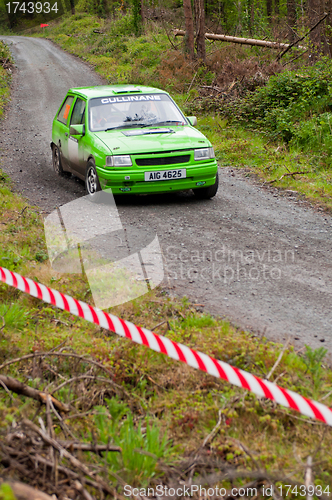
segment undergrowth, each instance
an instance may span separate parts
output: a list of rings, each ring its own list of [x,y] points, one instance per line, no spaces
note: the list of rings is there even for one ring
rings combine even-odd
[[[10,90],[11,74],[9,70],[8,72],[9,67],[12,63],[12,59],[10,51],[8,47],[4,42],[0,41],[0,119],[3,115],[3,111],[5,106],[9,99],[10,94]]]

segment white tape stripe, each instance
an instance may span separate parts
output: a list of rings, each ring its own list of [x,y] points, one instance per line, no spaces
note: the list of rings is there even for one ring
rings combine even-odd
[[[126,321],[126,326],[127,326],[130,333],[133,341],[139,344],[143,344],[143,341],[141,336],[138,330],[135,325],[131,324],[128,324]]]
[[[289,407],[289,404],[286,398],[280,389],[276,385],[269,381],[264,380],[265,383],[268,388],[272,394],[276,402],[286,407]]]
[[[327,424],[328,423],[331,427],[332,425],[332,410],[323,404],[318,402],[314,402],[315,405],[325,418]]]
[[[25,291],[25,285],[24,281],[22,277],[16,273],[14,273],[16,277],[18,285],[18,289],[22,290],[20,291]]]
[[[119,335],[123,337],[127,336],[125,334],[125,333],[124,329],[120,321],[120,319],[115,316],[112,316],[112,320],[115,328],[115,332]]]
[[[199,366],[197,361],[194,355],[189,347],[183,345],[178,343],[178,345],[180,348],[185,359],[187,364],[192,367],[197,369]]]
[[[35,296],[33,297],[38,297],[38,294],[37,287],[34,281],[30,280],[30,284],[29,282],[30,288],[30,295]]]
[[[149,343],[150,348],[157,352],[160,352],[160,348],[158,342],[156,338],[152,332],[144,328],[142,328],[142,330],[145,335],[146,336]]]
[[[217,368],[213,362],[210,356],[206,355],[206,354],[199,352],[199,354],[203,362],[207,369],[207,373],[208,373],[213,376],[219,378],[219,373]]]
[[[292,391],[287,391],[291,398],[294,400],[302,414],[313,418],[315,417],[313,412],[309,405],[308,404],[302,396]]]
[[[7,269],[3,268],[3,270],[5,274],[6,278],[6,282],[11,286],[13,286],[13,278],[11,274]]]
[[[57,290],[52,290],[55,299],[56,305],[56,306],[62,309],[64,309],[64,305],[63,300],[61,296],[60,292],[56,291]]]
[[[251,392],[255,393],[257,396],[261,397],[265,397],[265,394],[263,389],[257,380],[252,374],[245,372],[241,369],[240,371],[242,375],[246,380],[250,388]]]
[[[92,323],[94,323],[93,317],[89,307],[86,303],[82,302],[80,303],[83,311],[84,316],[85,317],[83,318]]]
[[[66,294],[66,299],[67,299],[70,310],[72,314],[77,315],[78,315],[78,309],[76,304],[73,298],[67,295]]]
[[[160,337],[162,342],[169,357],[173,358],[171,359],[179,360],[179,356],[177,352],[175,347],[171,341],[171,340],[165,337]]]
[[[106,314],[101,310],[100,309],[96,309],[96,312],[99,319],[100,327],[107,329],[109,329],[108,323],[106,318]]]
[[[218,360],[219,363],[222,367],[227,377],[228,381],[234,385],[241,387],[242,387],[242,384],[238,376],[231,365],[229,365],[226,363]]]

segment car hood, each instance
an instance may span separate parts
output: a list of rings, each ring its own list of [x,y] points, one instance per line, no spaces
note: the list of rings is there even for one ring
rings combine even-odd
[[[158,127],[124,129],[96,132],[95,134],[110,150],[114,154],[129,154],[152,153],[190,149],[206,147],[210,147],[211,145],[204,135],[197,130],[189,126],[176,126],[166,127],[162,126]]]

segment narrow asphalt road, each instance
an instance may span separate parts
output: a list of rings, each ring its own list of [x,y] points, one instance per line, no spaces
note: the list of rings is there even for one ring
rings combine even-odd
[[[313,210],[290,192],[281,195],[275,190],[262,189],[256,182],[228,168],[220,169],[221,184],[218,194],[213,200],[199,201],[190,193],[159,196],[121,198],[117,203],[121,220],[137,230],[147,224],[158,234],[165,260],[165,286],[174,294],[189,297],[194,303],[203,304],[203,310],[226,317],[239,326],[264,333],[272,339],[283,341],[289,337],[291,342],[301,347],[306,343],[315,348],[325,346],[332,354],[332,318],[331,305],[332,283],[331,216]],[[48,215],[53,209],[85,195],[83,183],[74,178],[64,179],[57,177],[52,170],[50,145],[52,120],[68,88],[73,86],[96,85],[104,82],[82,61],[62,51],[48,40],[19,37],[2,37],[10,46],[17,66],[13,80],[12,100],[5,119],[0,128],[1,168],[13,178],[19,191]]]

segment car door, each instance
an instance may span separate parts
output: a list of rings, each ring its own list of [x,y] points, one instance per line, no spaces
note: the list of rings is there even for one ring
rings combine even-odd
[[[60,151],[62,165],[65,170],[71,170],[69,162],[68,151],[69,127],[69,119],[71,112],[74,100],[74,95],[68,95],[62,105],[58,114],[57,119],[57,125],[59,142],[58,143]]]
[[[83,178],[85,177],[86,163],[84,156],[85,134],[83,136],[75,135],[70,135],[70,127],[75,127],[75,125],[85,125],[85,115],[86,103],[81,97],[77,97],[74,104],[70,119],[69,129],[68,148],[69,168],[70,166],[71,171],[78,175],[79,177]]]

